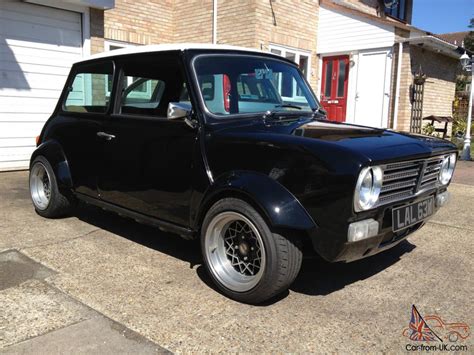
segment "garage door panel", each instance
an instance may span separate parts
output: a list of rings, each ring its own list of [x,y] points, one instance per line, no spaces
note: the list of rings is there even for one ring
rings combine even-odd
[[[5,162],[0,161],[0,171],[6,171],[23,170],[28,168],[29,163],[29,159],[25,160],[17,160]]]
[[[29,55],[21,55],[17,53],[15,55],[15,59],[11,58],[9,60],[5,59],[4,66],[11,66],[16,63],[19,65],[22,64],[38,65],[45,66],[50,67],[48,66],[59,68],[64,68],[67,74],[70,68],[70,64],[64,60],[64,58],[56,56],[47,57],[43,57],[35,55],[32,55],[31,50]]]
[[[0,77],[0,87],[7,88],[17,88],[20,90],[30,90],[34,96],[34,89],[44,89],[55,90],[59,88],[63,88],[66,81],[67,77],[66,75],[58,76],[60,75],[53,75],[30,73],[23,73],[20,71],[15,72],[11,71],[4,71],[2,77]],[[2,92],[0,89],[0,96],[2,96]]]
[[[31,155],[36,147],[33,146],[31,147],[19,149],[15,149],[13,152],[9,149],[0,148],[0,171],[11,170],[23,169],[28,168]]]
[[[26,3],[19,0],[0,0],[0,70],[2,74],[0,78],[0,170],[22,168],[28,168],[30,155],[35,148],[35,137],[40,134],[46,120],[51,116],[66,81],[72,63],[82,58],[81,14],[50,7]]]
[[[52,46],[52,48],[47,49],[40,45],[30,41],[30,46],[27,42],[10,40],[12,39],[6,39],[7,43],[0,43],[0,56],[3,60],[7,60],[8,56],[14,53],[15,61],[29,63],[37,63],[40,59],[47,62],[50,61],[55,65],[69,67],[71,62],[75,61],[81,53],[81,51],[74,48],[70,48],[66,51],[57,51],[57,46]]]
[[[57,101],[56,99],[37,98],[25,97],[0,97],[0,114],[15,113],[15,112],[32,113],[52,113],[56,105]]]
[[[69,30],[57,28],[53,26],[43,25],[36,24],[7,19],[8,20],[2,19],[2,26],[0,29],[0,36],[7,38],[12,38],[29,41],[36,41],[41,43],[45,42],[52,44],[58,44],[64,46],[81,48],[82,40],[80,31]]]
[[[58,90],[50,89],[35,89],[33,94],[28,90],[17,90],[10,88],[4,88],[0,93],[0,97],[19,97],[17,98],[28,97],[43,98],[52,99],[56,99],[60,96],[62,89]],[[1,107],[0,110],[1,113]]]
[[[42,16],[39,14],[28,14],[17,11],[11,11],[11,9],[7,14],[12,17],[8,18],[4,12],[0,13],[0,21],[9,20],[13,17],[15,21],[40,25],[44,25],[46,21],[49,27],[50,26],[76,31],[80,24],[75,18],[71,21],[46,16]]]
[[[26,123],[33,122],[39,122],[44,123],[51,115],[51,113],[40,113],[36,112],[32,113],[25,113],[14,112],[10,113],[0,113],[0,122],[22,122]]]
[[[7,61],[3,62],[2,66],[4,71],[15,71],[20,70],[23,72],[33,73],[40,74],[45,74],[56,75],[67,76],[70,68],[62,66],[63,67],[54,66],[56,65],[47,64],[47,61],[39,59],[38,64],[22,63],[23,62]]]
[[[44,122],[0,122],[0,138],[23,138],[34,137],[38,136],[41,132],[43,125],[44,127]]]
[[[35,137],[28,137],[24,138],[0,138],[0,148],[6,148],[25,147],[30,147],[35,146]]]
[[[10,12],[16,12],[24,14],[28,14],[34,16],[40,16],[46,19],[51,19],[55,20],[60,19],[64,21],[80,23],[80,17],[77,16],[77,13],[71,11],[67,11],[55,8],[50,7],[31,4],[27,4],[21,1],[15,0],[2,0],[0,7],[1,8]]]
[[[31,145],[27,147],[8,147],[4,148],[0,147],[0,161],[9,161],[28,160],[32,153],[35,147],[34,142],[33,145]]]
[[[80,57],[82,54],[82,48],[80,47],[61,46],[60,44],[42,43],[31,41],[8,38],[5,41],[6,50],[2,53],[2,57],[6,60],[8,55],[16,54],[18,50],[22,48],[26,49],[26,53],[33,53],[34,56],[37,52],[29,52],[28,49],[34,49],[40,51],[42,55],[48,52],[49,56],[40,55],[43,57],[47,57],[56,58],[59,56],[72,62],[81,59]]]

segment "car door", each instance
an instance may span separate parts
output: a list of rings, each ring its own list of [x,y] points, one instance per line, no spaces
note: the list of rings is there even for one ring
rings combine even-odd
[[[100,136],[105,118],[109,109],[113,72],[113,64],[110,60],[91,64],[82,64],[74,68],[66,89],[67,93],[51,131],[48,135],[53,139],[59,142],[65,154],[71,174],[75,191],[93,197],[97,197],[97,181],[99,168],[101,161],[104,140]]]
[[[190,200],[192,192],[193,158],[194,152],[198,149],[197,130],[191,127],[182,120],[167,120],[166,115],[169,102],[190,101],[187,97],[178,53],[154,53],[150,55],[129,56],[118,64],[121,75],[121,93],[117,99],[116,112],[105,125],[105,132],[113,137],[105,145],[99,180],[100,197],[105,201],[146,215],[185,226],[189,223]]]

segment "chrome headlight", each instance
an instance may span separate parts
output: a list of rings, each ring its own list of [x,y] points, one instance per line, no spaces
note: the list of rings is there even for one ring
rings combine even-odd
[[[457,155],[454,153],[447,156],[444,158],[440,169],[439,178],[440,183],[444,185],[448,184],[451,179],[453,175]]]
[[[373,207],[377,203],[379,195],[381,190],[383,177],[383,173],[381,168],[377,166],[372,167],[367,167],[362,170],[359,175],[355,191],[354,202],[354,207],[356,212],[367,210]]]

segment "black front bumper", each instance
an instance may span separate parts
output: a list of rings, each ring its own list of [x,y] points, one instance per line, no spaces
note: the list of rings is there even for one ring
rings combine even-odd
[[[315,250],[326,260],[332,262],[350,262],[373,255],[393,247],[405,239],[411,234],[422,227],[430,217],[416,224],[396,232],[392,231],[392,210],[398,207],[418,202],[430,196],[436,197],[439,193],[446,191],[446,189],[428,192],[414,198],[389,205],[380,207],[369,214],[365,213],[363,218],[355,219],[347,223],[346,232],[350,223],[368,218],[372,218],[378,221],[380,226],[379,234],[370,238],[355,242],[347,242],[347,233],[343,235],[336,234],[330,230],[316,229],[310,232],[310,236]],[[432,217],[439,208],[435,203],[435,209]]]

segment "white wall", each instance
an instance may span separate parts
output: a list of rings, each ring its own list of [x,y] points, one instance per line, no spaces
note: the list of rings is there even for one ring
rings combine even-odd
[[[319,68],[319,73],[321,73],[322,67],[322,58],[326,56],[340,55],[344,54],[349,55],[351,63],[349,71],[347,104],[346,111],[346,122],[360,124],[364,124],[364,122],[356,122],[355,116],[356,102],[356,98],[358,87],[358,80],[367,80],[367,78],[363,78],[358,75],[359,61],[362,56],[361,52],[377,50],[384,50],[388,52],[387,61],[387,66],[388,72],[384,74],[386,78],[385,87],[387,92],[389,92],[390,82],[391,77],[390,73],[391,67],[391,49],[395,42],[394,26],[386,25],[373,21],[362,16],[358,16],[328,9],[321,6],[319,14],[317,53],[320,59]],[[320,96],[321,84],[321,76],[320,74],[318,85],[317,95]],[[386,122],[387,118],[383,120]]]
[[[82,29],[87,20],[81,13],[27,3],[17,0],[0,0],[0,80],[0,171],[27,168],[31,153],[35,148],[35,137],[40,134],[43,125],[54,109],[72,64],[83,57],[85,36]]]
[[[318,37],[317,54],[348,52],[356,50],[389,47],[393,46],[395,39],[394,27],[389,25],[384,25],[370,20],[366,18],[338,12],[325,8],[321,6],[319,12]]]

